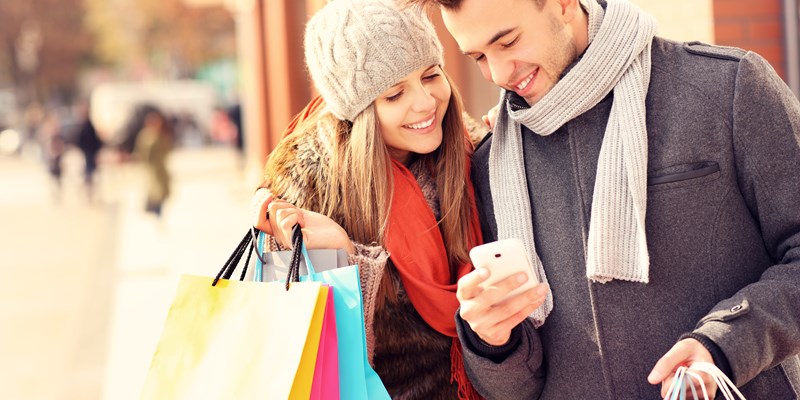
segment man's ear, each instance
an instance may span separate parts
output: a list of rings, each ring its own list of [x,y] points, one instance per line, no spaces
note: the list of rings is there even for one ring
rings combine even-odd
[[[567,23],[571,23],[582,10],[579,0],[554,0],[559,4],[563,21],[563,22]]]

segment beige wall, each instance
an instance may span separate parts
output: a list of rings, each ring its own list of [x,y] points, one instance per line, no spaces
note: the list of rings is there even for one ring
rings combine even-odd
[[[658,36],[680,41],[702,41],[708,43],[714,43],[714,28],[713,23],[712,0],[630,0],[635,4],[655,17],[659,24]]]

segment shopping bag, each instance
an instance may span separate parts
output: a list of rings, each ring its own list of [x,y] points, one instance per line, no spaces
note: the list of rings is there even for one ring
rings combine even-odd
[[[743,395],[727,376],[723,373],[713,364],[704,362],[694,362],[689,367],[683,366],[679,367],[664,399],[673,400],[686,400],[687,396],[687,391],[692,394],[693,400],[707,400],[712,399],[704,386],[702,378],[698,373],[703,372],[711,376],[717,384],[719,391],[726,400],[746,399]]]
[[[286,279],[292,255],[292,251],[278,251],[264,253],[265,262],[263,268],[254,268],[254,275],[253,280],[266,282],[275,281],[282,281]],[[310,260],[317,272],[325,271],[338,268],[349,266],[346,249],[313,249],[308,251]],[[308,275],[308,270],[305,262],[302,258],[299,272],[300,276]]]
[[[319,342],[319,348],[316,360],[313,383],[311,387],[310,400],[340,400],[339,377],[338,345],[334,301],[334,288],[329,288],[326,308],[321,331],[321,336]]]
[[[220,281],[217,286],[211,286],[212,278],[184,275],[180,281],[175,299],[169,313],[149,371],[142,397],[148,399],[203,399],[308,398],[310,393],[324,312],[328,297],[328,288],[316,282],[293,284],[289,292],[280,284],[228,281]]]
[[[326,310],[320,337],[313,383],[311,387],[310,400],[340,400],[340,394],[338,348],[338,342],[334,301],[334,290],[331,286],[328,295],[329,299]],[[287,283],[291,280],[300,281],[300,268],[304,261],[299,255],[288,252],[283,277]],[[302,243],[302,234],[298,225],[293,232],[292,241],[295,248],[305,247]],[[309,254],[304,253],[306,260]],[[261,268],[257,268],[260,276]],[[259,255],[259,261],[263,258]],[[261,244],[263,248],[263,238]]]
[[[300,276],[300,281],[322,282],[334,288],[334,298],[339,356],[339,385],[341,398],[358,400],[365,399],[391,399],[380,378],[369,364],[367,356],[363,303],[358,267],[354,265],[320,271],[316,267],[316,263],[319,259],[328,265],[343,265],[338,259],[338,252],[331,251],[307,250],[302,242],[302,233],[297,225],[292,233],[293,251],[282,254],[267,253],[261,256],[267,235],[260,234],[258,240],[258,258],[254,276],[263,278],[266,274],[258,271],[273,269],[280,275],[294,275],[293,269],[288,267],[296,263],[304,263],[309,274]],[[276,260],[290,260],[286,268],[281,264],[276,265]]]
[[[285,280],[293,257],[293,251],[262,252],[264,261],[263,266],[259,264],[248,277],[260,282],[281,281]],[[343,249],[313,249],[308,251],[310,260],[317,272],[349,266],[347,252]],[[266,235],[262,233],[258,235],[258,249],[266,249]],[[300,268],[299,275],[302,276],[308,275],[308,271],[304,260],[300,257]]]
[[[320,375],[325,371],[329,346],[339,347],[322,328],[324,324],[330,331],[330,318],[335,318],[335,309],[330,301],[333,295],[329,287],[318,282],[286,283],[242,282],[228,279],[247,248],[254,245],[249,231],[216,278],[187,275],[181,276],[175,297],[165,322],[162,334],[155,351],[142,393],[143,399],[309,399],[315,380],[324,379],[324,374],[317,378],[316,368],[321,344],[325,360],[320,361]],[[334,355],[331,359],[339,366]]]

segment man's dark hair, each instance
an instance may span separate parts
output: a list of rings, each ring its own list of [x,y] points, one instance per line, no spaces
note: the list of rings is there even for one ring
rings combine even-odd
[[[426,7],[431,6],[437,6],[445,9],[449,11],[458,11],[462,4],[464,0],[401,0],[400,4],[404,6],[412,6],[410,5]],[[534,0],[540,10],[542,9],[547,0]]]
[[[420,6],[424,7],[435,6],[441,7],[447,10],[452,11],[457,11],[460,7],[464,0],[401,0],[400,3],[403,6]]]

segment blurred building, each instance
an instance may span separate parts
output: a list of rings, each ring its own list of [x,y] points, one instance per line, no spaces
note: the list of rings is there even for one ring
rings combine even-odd
[[[800,0],[714,0],[713,14],[715,42],[721,45],[734,46],[754,51],[765,57],[788,84],[796,95],[800,95],[800,61],[798,57],[798,8]]]
[[[266,157],[279,141],[284,128],[294,114],[300,111],[314,93],[308,81],[303,60],[303,29],[307,18],[324,5],[325,0],[184,0],[188,2],[224,2],[235,12],[242,82],[241,98],[243,103],[245,139],[249,172],[253,181],[257,180]],[[797,46],[798,0],[674,0],[667,2],[660,0],[631,0],[659,19],[659,36],[682,41],[698,40],[704,42],[739,47],[757,52],[766,58],[797,94],[799,69],[798,65]],[[445,30],[437,12],[432,17],[445,46],[446,68],[461,90],[467,110],[478,118],[497,102],[497,90],[492,84],[485,82],[471,61],[461,55],[455,42]]]

